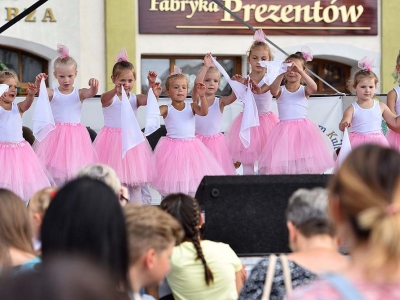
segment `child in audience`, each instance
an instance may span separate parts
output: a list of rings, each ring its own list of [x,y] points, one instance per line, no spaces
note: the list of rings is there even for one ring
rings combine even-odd
[[[129,280],[134,293],[134,300],[141,299],[139,292],[143,287],[156,284],[160,284],[170,269],[170,258],[173,247],[181,241],[183,237],[183,231],[179,223],[169,214],[154,206],[147,206],[127,205],[124,210],[127,228],[129,259]]]
[[[226,140],[224,136],[221,132],[221,128],[223,116],[223,111],[225,106],[229,105],[235,101],[236,97],[234,93],[226,97],[218,98],[216,96],[220,82],[221,74],[217,68],[212,63],[211,52],[204,57],[204,64],[197,75],[195,83],[202,82],[206,85],[206,95],[209,113],[205,116],[195,115],[195,127],[196,137],[200,139],[203,143],[212,153],[227,175],[236,175],[236,170],[228,148]],[[193,101],[197,102],[197,96],[196,89],[193,89],[192,97]]]
[[[167,77],[166,82],[166,93],[172,100],[171,104],[160,106],[160,114],[164,118],[167,131],[167,136],[160,139],[156,147],[154,155],[157,171],[157,175],[151,184],[163,197],[174,192],[184,192],[194,196],[201,181],[205,175],[224,175],[224,172],[217,162],[212,154],[199,139],[195,137],[195,114],[205,116],[208,112],[208,106],[206,96],[205,98],[206,87],[204,83],[197,83],[195,87],[197,95],[199,96],[201,105],[194,102],[190,104],[184,103],[187,97],[188,87],[188,80],[186,76],[180,73],[176,73]]]
[[[168,283],[172,290],[175,300],[186,299],[196,300],[209,299],[237,299],[246,276],[242,263],[233,250],[226,244],[200,239],[200,229],[203,224],[203,220],[200,210],[198,202],[193,198],[184,194],[170,194],[162,200],[160,206],[164,210],[176,218],[181,225],[184,231],[184,242],[174,248],[171,257],[171,269],[167,276]]]
[[[141,131],[136,118],[137,111],[139,107],[147,104],[147,95],[140,94],[136,95],[131,93],[136,77],[136,73],[133,65],[128,60],[126,51],[122,50],[117,55],[111,78],[115,85],[113,89],[101,95],[101,101],[103,109],[104,121],[104,126],[96,138],[94,145],[101,163],[111,166],[116,172],[122,184],[128,188],[130,201],[133,203],[142,204],[142,198],[141,187],[152,181],[156,173],[152,156],[152,150],[147,140]],[[125,149],[123,149],[124,142],[127,142],[127,137],[123,135],[123,130],[130,131],[135,141]],[[148,75],[149,88],[153,88],[157,75],[154,71],[150,71]],[[124,99],[122,93],[125,93],[129,101],[129,104],[125,108],[123,104]],[[127,117],[122,117],[123,109],[129,109]],[[130,123],[135,122],[135,127]]]
[[[385,120],[390,128],[400,129],[400,119],[394,115],[387,105],[377,100],[373,100],[377,87],[378,79],[376,75],[372,70],[373,65],[373,61],[366,56],[358,63],[360,70],[355,73],[351,86],[356,92],[357,101],[353,102],[344,112],[343,117],[339,125],[339,129],[343,132],[346,127],[351,127],[351,131],[349,137],[352,149],[366,143],[371,143],[378,144],[382,146],[390,146],[381,129],[382,116]]]
[[[55,129],[49,132],[47,136],[41,141],[36,140],[33,148],[54,179],[59,186],[68,180],[74,178],[78,169],[86,165],[97,162],[98,158],[92,145],[90,137],[86,127],[81,124],[80,120],[83,101],[96,95],[98,90],[98,80],[94,78],[89,79],[89,88],[84,88],[78,89],[73,86],[77,73],[77,63],[69,54],[68,48],[62,45],[58,45],[58,50],[59,56],[54,63],[54,75],[60,86],[54,89],[47,89],[52,112],[55,123]],[[48,77],[45,73],[41,73],[36,76],[36,86],[39,87],[41,80]]]
[[[45,167],[34,152],[28,142],[24,140],[22,133],[22,114],[29,109],[33,102],[37,89],[33,84],[28,84],[28,94],[25,100],[17,104],[13,103],[17,97],[18,77],[13,71],[0,71],[0,85],[9,90],[0,96],[0,187],[10,189],[26,202],[27,202],[34,193],[41,189],[55,185],[51,175],[46,171]]]

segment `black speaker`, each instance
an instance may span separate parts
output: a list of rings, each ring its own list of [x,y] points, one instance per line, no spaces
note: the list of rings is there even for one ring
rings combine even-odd
[[[239,256],[259,256],[271,253],[285,253],[290,252],[288,245],[288,237],[285,212],[288,200],[294,191],[300,188],[326,187],[328,181],[331,175],[321,175],[258,175],[236,176],[205,176],[200,184],[196,196],[205,215],[204,234],[205,239],[227,243]]]

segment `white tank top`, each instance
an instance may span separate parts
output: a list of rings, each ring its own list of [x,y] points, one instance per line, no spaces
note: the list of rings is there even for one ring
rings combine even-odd
[[[221,129],[223,115],[220,109],[220,99],[215,97],[214,103],[209,107],[208,114],[204,116],[195,115],[195,133],[206,136],[211,136],[220,133],[220,127]]]
[[[354,111],[351,123],[352,124],[351,131],[357,133],[366,133],[377,132],[381,131],[382,113],[380,108],[379,101],[374,100],[374,104],[371,108],[367,109],[362,108],[354,101],[352,104]]]
[[[256,104],[258,112],[258,114],[261,114],[270,112],[272,99],[272,95],[269,90],[267,93],[259,94],[254,94],[253,93]],[[269,84],[266,81],[266,77],[264,77],[258,84],[259,87],[261,87],[265,84]]]
[[[400,114],[400,88],[399,86],[395,86],[394,89],[397,95],[395,106],[396,115],[399,116]]]
[[[288,91],[285,86],[281,86],[281,94],[277,101],[279,116],[280,121],[290,120],[303,119],[307,118],[308,101],[305,94],[304,86],[300,85],[299,89],[293,93]]]
[[[74,89],[71,93],[66,95],[59,92],[58,88],[55,87],[53,97],[51,102],[50,102],[53,114],[54,121],[58,123],[80,123],[82,106],[82,102],[80,101],[78,89],[74,88]]]
[[[122,101],[119,99],[117,95],[113,96],[113,101],[110,106],[102,108],[103,112],[104,120],[104,126],[115,128],[121,128],[121,105]],[[137,116],[137,100],[136,95],[130,93],[129,101],[134,112],[135,116]]]
[[[167,132],[167,136],[171,138],[181,139],[194,138],[195,136],[195,118],[190,104],[185,103],[185,108],[181,111],[176,110],[171,104],[167,105],[168,109],[168,113],[166,118],[164,120]]]
[[[18,107],[15,103],[12,103],[11,110],[6,110],[0,107],[0,142],[19,142],[23,141],[22,128],[22,119]]]

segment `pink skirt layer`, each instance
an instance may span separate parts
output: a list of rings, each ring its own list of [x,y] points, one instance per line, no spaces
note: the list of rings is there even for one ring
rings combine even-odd
[[[122,160],[122,146],[121,129],[119,128],[104,127],[99,133],[94,142],[94,146],[99,158],[100,163],[108,165],[115,170],[121,182],[127,185],[134,186],[140,186],[152,181],[156,174],[155,166],[152,157],[152,150],[147,140],[147,139],[127,152],[124,158]]]
[[[6,142],[0,142],[0,187],[8,189],[12,191],[27,202],[34,193],[44,188],[56,185],[42,163],[37,156],[28,142],[23,141],[14,143]]]
[[[167,137],[163,137],[159,140],[154,153],[154,157],[157,171],[157,175],[152,184],[153,188],[159,191],[161,195],[165,196],[171,193],[176,193],[195,194],[200,183],[204,176],[209,175],[226,175],[217,162],[212,154],[198,138],[184,139],[175,139]]]
[[[82,124],[56,123],[56,128],[48,134],[42,142],[36,140],[33,146],[36,153],[52,176],[56,183],[60,186],[67,181],[75,177],[79,169],[85,166],[98,162],[98,158],[91,141],[88,131]]]
[[[329,138],[319,129],[317,125],[307,119],[300,119],[296,120],[281,121],[273,129],[260,156],[259,163],[259,172],[265,174],[319,174],[335,166],[334,165],[335,151]]]
[[[228,146],[233,160],[238,161],[246,165],[253,165],[258,159],[269,135],[272,129],[279,121],[278,117],[272,112],[260,114],[259,119],[260,126],[255,127],[251,127],[250,132],[250,144],[248,148],[245,148],[242,143],[239,136],[243,113],[241,113],[234,119],[232,123],[227,130],[226,135]]]
[[[360,133],[350,132],[349,135],[350,143],[353,151],[356,147],[357,147],[364,144],[377,144],[385,147],[389,147],[389,143],[387,139],[383,134],[381,131],[380,132],[364,133]]]
[[[222,132],[212,136],[207,136],[196,134],[196,137],[200,139],[205,146],[209,149],[214,156],[217,161],[224,171],[226,175],[236,175],[236,171],[233,160],[230,155],[226,140]]]

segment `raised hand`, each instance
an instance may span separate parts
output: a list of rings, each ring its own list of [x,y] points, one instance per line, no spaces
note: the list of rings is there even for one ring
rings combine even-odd
[[[92,88],[96,88],[97,90],[99,83],[100,82],[96,79],[94,78],[90,78],[92,79],[89,79],[88,85]]]
[[[149,88],[152,88],[156,81],[158,74],[154,71],[149,71],[147,78],[149,84]]]
[[[300,73],[304,71],[303,69],[299,67],[296,63],[290,60],[285,62],[291,63],[291,67],[290,65],[287,69],[287,72],[293,72]]]
[[[40,87],[40,84],[43,77],[46,80],[48,77],[48,75],[44,73],[41,73],[37,75],[35,81],[35,85],[39,87]]]
[[[262,92],[262,90],[260,86],[256,83],[255,82],[253,79],[250,78],[246,81],[250,82],[251,91],[255,94],[261,94]],[[248,84],[247,82],[246,85]]]
[[[245,79],[239,74],[235,74],[231,79],[235,81],[237,81],[241,83],[244,83]]]
[[[0,97],[0,102],[4,101],[8,94],[8,92],[4,92]]]
[[[153,92],[157,99],[161,94],[162,92],[162,88],[159,82],[155,82],[157,83],[154,83],[153,88],[152,86]]]
[[[204,58],[203,63],[205,67],[211,67],[213,65],[212,60],[212,58],[211,53],[207,53],[205,57]]]
[[[30,96],[35,96],[39,91],[39,87],[34,84],[30,83],[28,83],[27,94]]]
[[[206,87],[204,83],[197,83],[196,87],[197,93],[200,97],[206,96],[205,95],[206,91]]]

